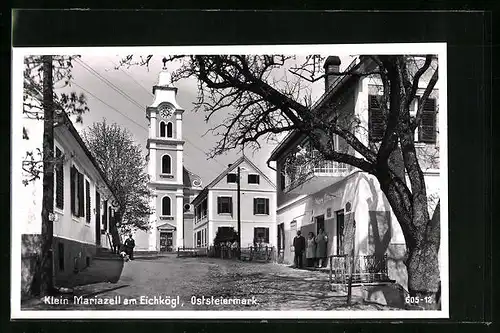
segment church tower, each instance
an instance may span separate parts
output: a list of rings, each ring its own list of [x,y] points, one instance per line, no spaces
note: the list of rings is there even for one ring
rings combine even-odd
[[[163,59],[164,65],[163,69],[160,73],[157,84],[153,86],[154,99],[152,103],[146,110],[146,115],[149,121],[149,133],[147,142],[148,158],[148,171],[150,179],[148,185],[152,191],[152,195],[150,203],[153,211],[149,221],[151,229],[148,235],[148,251],[155,251],[166,252],[175,251],[179,247],[192,247],[192,208],[190,204],[191,198],[201,190],[201,181],[198,176],[186,170],[183,162],[184,142],[182,134],[183,118],[184,109],[177,102],[177,88],[172,85],[170,73],[166,69],[166,59]]]

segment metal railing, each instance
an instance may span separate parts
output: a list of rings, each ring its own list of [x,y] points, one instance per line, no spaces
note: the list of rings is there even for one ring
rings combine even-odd
[[[289,191],[299,186],[318,174],[329,176],[342,176],[347,174],[349,170],[349,166],[347,164],[328,160],[323,160],[323,161],[307,163],[303,165],[297,167],[296,175],[294,180],[289,183],[285,188],[285,192]]]
[[[257,246],[243,247],[240,249],[224,245],[218,246],[211,246],[208,252],[208,256],[217,258],[237,260],[239,258],[242,260],[254,261],[263,262],[270,262],[275,260],[275,248],[271,246]]]
[[[387,255],[380,256],[372,255],[353,256],[343,255],[333,255],[329,257],[329,264],[330,268],[329,273],[329,279],[330,283],[347,284],[349,279],[352,277],[352,283],[368,283],[389,281],[387,269]]]

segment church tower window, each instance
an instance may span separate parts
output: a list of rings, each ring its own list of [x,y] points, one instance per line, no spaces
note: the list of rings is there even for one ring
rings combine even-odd
[[[162,215],[165,216],[171,216],[171,200],[169,196],[166,196],[162,198]]]
[[[163,155],[162,160],[162,173],[165,174],[170,174],[172,173],[171,162],[171,157],[168,155]]]
[[[172,138],[173,136],[173,125],[170,121],[167,125],[167,136],[168,138]]]
[[[160,137],[165,137],[166,129],[166,127],[165,122],[161,121],[160,124]]]

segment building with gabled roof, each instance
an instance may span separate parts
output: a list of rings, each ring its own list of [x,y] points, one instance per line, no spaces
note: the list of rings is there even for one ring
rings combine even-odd
[[[274,183],[254,164],[245,156],[243,156],[231,164],[218,176],[204,188],[192,202],[194,207],[193,240],[196,247],[207,247],[212,245],[217,232],[226,228],[233,228],[238,232],[238,216],[237,212],[238,206],[237,198],[238,178],[238,169],[240,173],[240,189],[241,243],[242,247],[251,246],[256,240],[276,247],[276,189]]]

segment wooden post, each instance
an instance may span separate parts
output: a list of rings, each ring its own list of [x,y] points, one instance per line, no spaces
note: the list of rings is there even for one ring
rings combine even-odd
[[[331,255],[329,258],[330,271],[329,269],[329,277],[330,289],[331,287],[332,282],[333,266],[333,258]]]

